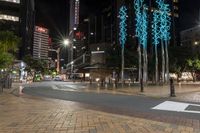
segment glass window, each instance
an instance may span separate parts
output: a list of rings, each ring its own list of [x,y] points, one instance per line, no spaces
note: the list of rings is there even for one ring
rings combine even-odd
[[[5,1],[15,3],[20,3],[20,0],[0,0],[1,1]]]
[[[173,0],[174,3],[178,3],[178,0]]]
[[[19,21],[19,17],[7,15],[5,14],[0,14],[0,20],[6,20],[15,21]]]

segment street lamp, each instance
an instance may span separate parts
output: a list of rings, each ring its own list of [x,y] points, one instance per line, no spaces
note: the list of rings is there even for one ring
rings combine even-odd
[[[76,46],[73,46],[73,42],[70,41],[70,39],[65,39],[64,38],[63,43],[65,46],[69,46],[69,51],[70,51],[69,55],[70,53],[69,58],[70,56],[69,60],[68,60],[71,66],[71,75],[73,72],[73,50],[76,49]],[[73,39],[73,41],[74,41],[74,40]]]
[[[69,39],[64,39],[63,44],[66,46],[68,46],[70,43]]]
[[[58,74],[59,72],[60,74],[60,56],[61,48],[63,47],[59,46],[56,50],[54,49],[49,49],[49,51],[55,51],[57,55],[57,64],[56,62],[57,66],[56,69]],[[60,43],[65,46],[69,46],[70,42],[70,40],[68,39],[62,39],[64,40]]]

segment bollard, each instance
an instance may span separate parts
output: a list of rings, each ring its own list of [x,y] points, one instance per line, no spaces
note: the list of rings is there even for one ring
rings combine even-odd
[[[106,82],[105,84],[105,88],[107,89],[108,88],[108,84]]]
[[[141,77],[140,82],[141,92],[144,92],[143,79]]]
[[[19,88],[19,95],[23,95],[23,86],[20,85]]]
[[[175,89],[173,81],[173,78],[170,78],[170,96],[172,97],[176,97],[175,93]]]
[[[112,80],[113,88],[116,88],[116,85],[114,80]]]

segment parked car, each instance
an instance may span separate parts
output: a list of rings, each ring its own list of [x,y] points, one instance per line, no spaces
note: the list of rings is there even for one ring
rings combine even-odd
[[[47,81],[51,81],[52,80],[52,76],[50,75],[44,75],[44,76],[43,80]]]
[[[54,81],[63,81],[62,77],[60,76],[56,76],[54,79]]]
[[[34,82],[39,82],[43,79],[42,78],[41,74],[35,74],[34,78],[33,79]]]

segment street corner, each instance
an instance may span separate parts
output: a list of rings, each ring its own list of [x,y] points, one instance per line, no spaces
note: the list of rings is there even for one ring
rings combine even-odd
[[[121,115],[113,114],[81,108],[75,108],[76,104],[66,101],[50,99],[44,99],[36,98],[38,99],[17,97],[8,94],[0,98],[2,102],[3,100],[3,105],[1,102],[0,115],[0,132],[4,133],[21,132],[34,132],[43,133],[50,132],[55,133],[59,132],[72,133],[106,133],[141,133],[141,132],[148,133],[157,133],[161,132],[163,133],[176,132],[196,133],[200,131],[200,130],[196,128],[167,123],[150,120],[134,117],[125,116]]]

